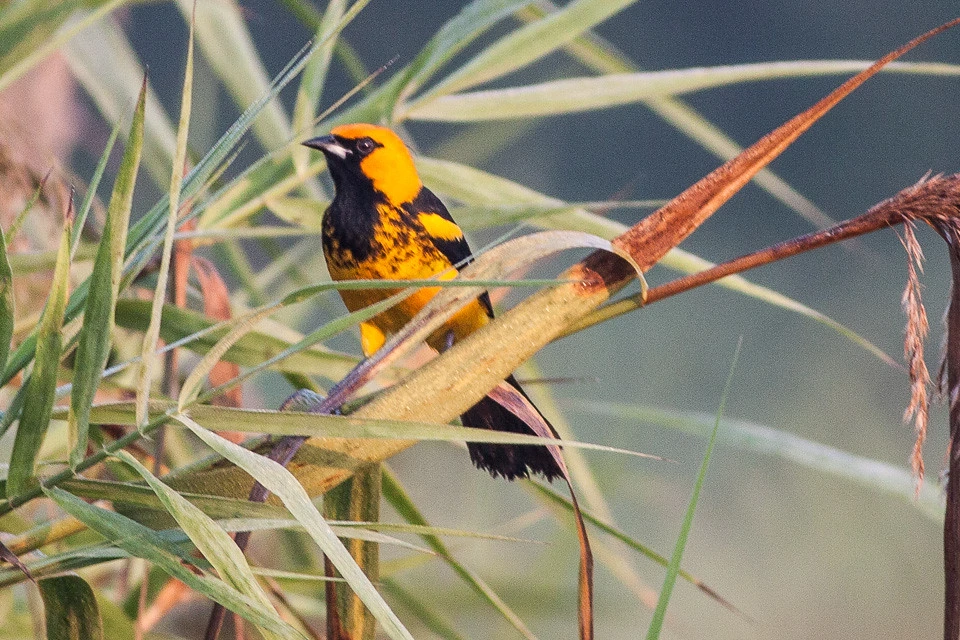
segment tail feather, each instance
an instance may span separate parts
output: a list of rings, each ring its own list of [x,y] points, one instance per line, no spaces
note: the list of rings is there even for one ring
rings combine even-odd
[[[467,443],[471,459],[477,467],[489,471],[493,477],[501,476],[509,480],[529,477],[531,473],[542,475],[549,481],[562,475],[557,462],[545,446],[483,443]],[[461,420],[464,426],[521,434],[536,435],[534,431],[521,419],[489,397],[485,398],[461,415]],[[506,381],[522,393],[524,393],[511,375]],[[556,435],[552,426],[547,423],[551,431]]]

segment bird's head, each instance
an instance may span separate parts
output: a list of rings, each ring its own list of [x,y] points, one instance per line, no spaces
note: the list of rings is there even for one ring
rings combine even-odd
[[[304,145],[321,151],[325,156],[337,190],[348,189],[372,189],[392,204],[397,206],[412,201],[418,194],[422,186],[409,150],[397,134],[387,128],[368,124],[350,124],[335,127],[330,134],[305,141]]]

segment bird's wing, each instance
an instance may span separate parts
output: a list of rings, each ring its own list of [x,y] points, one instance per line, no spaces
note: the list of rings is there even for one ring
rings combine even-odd
[[[419,221],[423,226],[435,247],[442,253],[451,264],[459,268],[470,262],[472,254],[471,250],[460,227],[453,219],[443,202],[431,191],[424,186],[418,195],[407,208],[408,213],[418,216]],[[485,291],[478,299],[492,318],[493,310],[488,295]]]

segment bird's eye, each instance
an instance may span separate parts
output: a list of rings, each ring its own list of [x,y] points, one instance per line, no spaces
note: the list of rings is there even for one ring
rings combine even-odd
[[[376,146],[373,140],[369,138],[363,138],[357,142],[356,146],[357,150],[361,155],[365,155],[370,153]]]

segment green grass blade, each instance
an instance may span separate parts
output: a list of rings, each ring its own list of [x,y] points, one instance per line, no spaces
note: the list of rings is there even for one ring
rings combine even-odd
[[[77,350],[68,427],[70,446],[70,463],[73,468],[85,457],[89,426],[89,412],[111,349],[116,301],[119,293],[124,257],[124,250],[143,144],[144,113],[146,97],[146,79],[144,78],[126,148],[119,168],[109,206],[103,234],[95,261]]]
[[[35,365],[25,387],[22,413],[13,446],[7,480],[6,491],[8,496],[19,494],[25,490],[33,473],[35,461],[48,427],[56,394],[57,374],[62,347],[61,329],[68,297],[69,282],[71,219],[65,221],[49,296],[40,321],[36,336]],[[14,417],[8,410],[5,421]]]
[[[15,300],[13,294],[13,275],[6,251],[6,242],[2,229],[0,229],[0,367],[5,366],[9,352],[14,327],[15,311]]]
[[[573,0],[558,11],[539,20],[518,28],[486,48],[443,80],[424,97],[414,103],[427,102],[438,96],[455,92],[500,77],[525,66],[547,55],[631,4],[636,0]]]
[[[239,141],[264,106],[281,91],[302,68],[308,58],[298,55],[275,78],[270,91],[248,107],[188,175],[184,182],[181,199],[193,197],[219,169],[222,162],[229,158]],[[162,240],[156,240],[157,231],[165,220],[169,209],[168,198],[164,196],[152,209],[132,226],[127,244],[127,257],[137,254],[125,270],[125,282],[129,281],[133,274],[139,273]],[[10,381],[32,358],[36,345],[36,334],[32,334],[24,340],[11,357],[7,367],[0,378],[0,386]],[[66,318],[71,320],[80,311],[89,287],[83,282],[74,292],[67,307]],[[344,28],[370,0],[357,0],[334,30],[335,33]],[[163,156],[164,177],[173,155],[172,151]],[[169,131],[170,149],[176,147],[171,127],[168,121],[166,127]],[[103,53],[104,59],[112,59],[113,53]],[[148,114],[158,111],[159,107],[146,110]],[[101,38],[107,39],[110,34],[100,33]],[[113,102],[106,101],[107,107],[113,108]],[[169,181],[165,176],[162,182],[165,186]],[[111,111],[106,111],[109,120],[116,121],[108,115]],[[152,131],[149,122],[146,131]],[[313,47],[322,45],[322,40]],[[112,78],[112,74],[101,75]],[[160,140],[167,140],[167,135]],[[324,37],[332,37],[332,33]]]
[[[479,597],[497,611],[522,635],[529,640],[536,640],[536,638],[523,621],[481,577],[477,575],[456,559],[441,540],[434,534],[424,534],[420,536]],[[387,468],[383,465],[382,492],[384,497],[405,521],[414,525],[429,526],[428,522],[398,480]]]
[[[659,638],[669,602],[679,572],[683,554],[692,525],[698,500],[716,441],[722,418],[731,387],[732,380],[742,345],[742,338],[738,343],[721,397],[719,406],[704,457],[674,550],[670,560],[654,613],[647,634],[647,640],[655,640]]]
[[[198,508],[158,479],[128,452],[120,451],[118,457],[140,474],[191,541],[216,570],[221,579],[238,591],[258,603],[263,614],[274,617],[273,628],[288,628],[284,634],[278,634],[268,629],[261,629],[267,639],[282,639],[298,635],[297,631],[282,619],[273,609],[269,599],[253,573],[243,553],[228,534]]]
[[[75,259],[79,248],[79,241],[88,215],[107,164],[121,129],[118,122],[112,130],[88,186],[87,191],[79,209],[73,227],[71,239],[71,259]]]
[[[584,520],[603,532],[652,561],[664,567],[668,566],[669,560],[648,546],[642,543],[588,511],[581,510]],[[569,498],[560,494],[552,488],[538,482],[526,482],[525,487],[532,489],[536,497],[544,502],[549,506],[562,509],[572,514],[573,506]],[[678,574],[681,578],[696,586],[706,594],[721,601],[727,607],[733,609],[732,605],[720,598],[716,591],[688,572],[681,568]]]
[[[98,606],[92,589],[86,581],[75,575],[66,575],[40,580],[38,585],[44,606],[47,640],[103,640],[103,627]]]
[[[842,60],[772,62],[596,76],[567,78],[536,84],[441,96],[428,102],[422,102],[403,114],[406,118],[417,120],[460,122],[540,117],[610,108],[666,96],[673,96],[741,83],[790,78],[801,78],[856,73],[870,66],[871,62]],[[960,65],[916,63],[893,63],[884,71],[943,76],[960,76]]]
[[[153,378],[153,370],[157,363],[157,359],[154,353],[158,344],[164,301],[167,295],[168,279],[178,215],[184,170],[187,157],[187,145],[193,93],[193,76],[195,21],[191,19],[182,91],[180,116],[177,135],[177,145],[172,167],[170,184],[168,194],[169,210],[161,255],[161,260],[152,302],[150,321],[141,345],[141,361],[138,374],[136,400],[138,429],[142,428],[149,420],[147,409]]]
[[[313,437],[416,440],[448,442],[475,442],[536,445],[555,444],[555,440],[532,435],[487,430],[437,423],[355,418],[349,416],[316,414],[307,412],[256,410],[206,405],[197,405],[190,408],[190,417],[205,428],[214,431],[232,431],[278,435],[304,435]],[[97,405],[91,409],[90,420],[94,424],[136,425],[135,406],[128,402]],[[592,450],[660,460],[656,456],[598,444],[564,440],[564,448]],[[150,409],[157,414],[171,411],[172,403],[154,402]]]
[[[128,558],[129,554],[121,550],[112,548],[102,545],[88,546],[52,554],[26,562],[27,566],[33,576],[38,579],[56,575],[90,566],[123,558]],[[18,584],[27,579],[22,572],[14,568],[0,569],[0,588]]]
[[[182,564],[184,558],[179,548],[158,533],[119,514],[95,507],[59,488],[44,489],[45,494],[67,512],[83,522],[132,556],[145,559],[194,590],[221,604],[259,627],[284,637],[306,639],[299,631],[291,635],[289,624],[276,624],[276,613],[272,610],[266,611],[261,603],[241,593],[223,581],[205,573],[198,575]]]
[[[203,428],[188,417],[181,414],[174,417],[214,450],[255,478],[283,502],[292,515],[304,525],[309,534],[381,625],[385,633],[392,638],[413,639],[410,634],[361,570],[311,501],[303,487],[286,468],[273,461],[245,449]]]

